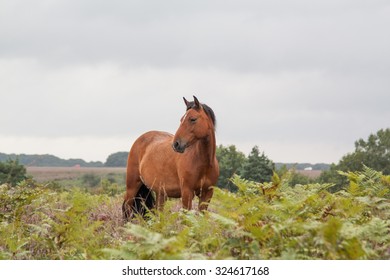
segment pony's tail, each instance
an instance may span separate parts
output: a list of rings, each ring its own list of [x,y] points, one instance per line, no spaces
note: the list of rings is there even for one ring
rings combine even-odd
[[[156,203],[155,198],[152,192],[146,185],[142,183],[139,190],[134,198],[133,204],[130,210],[125,200],[123,203],[122,208],[122,210],[125,221],[128,221],[132,214],[138,214],[145,218],[148,209],[149,210],[150,210],[154,208]]]
[[[155,197],[154,197],[152,192],[146,185],[142,183],[140,188],[134,200],[134,204],[133,209],[134,212],[141,215],[143,217],[145,217],[147,210],[152,210],[155,206]]]

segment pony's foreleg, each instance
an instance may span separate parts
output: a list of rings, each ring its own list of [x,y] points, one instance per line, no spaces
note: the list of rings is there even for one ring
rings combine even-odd
[[[157,205],[156,205],[158,210],[161,211],[162,211],[165,203],[167,199],[167,195],[164,189],[160,189],[157,193],[156,191],[156,201]]]
[[[203,190],[199,198],[199,210],[202,211],[206,211],[213,195],[213,187],[212,189],[211,187],[206,190],[207,191]]]
[[[190,210],[192,209],[192,201],[194,197],[194,192],[192,191],[188,188],[183,188],[181,192],[182,207],[185,209]]]

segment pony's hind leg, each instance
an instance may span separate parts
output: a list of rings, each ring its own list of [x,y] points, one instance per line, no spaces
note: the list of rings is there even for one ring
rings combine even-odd
[[[129,175],[128,173],[126,181],[126,192],[124,197],[124,201],[122,207],[122,211],[123,217],[125,221],[128,221],[131,216],[133,207],[134,207],[134,200],[141,186],[142,186],[140,178],[138,175]]]
[[[122,211],[123,219],[126,223],[129,219],[131,214],[131,206],[129,205],[129,201],[126,200],[126,198],[123,202],[122,207]]]

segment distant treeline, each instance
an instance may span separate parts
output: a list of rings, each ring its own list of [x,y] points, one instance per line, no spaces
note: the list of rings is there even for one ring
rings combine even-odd
[[[16,154],[10,154],[0,153],[0,162],[5,162],[10,159],[13,160],[18,160],[20,164],[27,166],[50,167],[71,167],[75,166],[86,167],[101,167],[105,166],[101,161],[93,162],[87,162],[81,159],[69,159],[65,160],[55,156],[47,154],[43,155],[38,155]]]

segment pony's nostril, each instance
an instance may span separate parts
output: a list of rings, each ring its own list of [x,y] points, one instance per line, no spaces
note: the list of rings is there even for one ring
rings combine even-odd
[[[173,149],[176,151],[178,151],[180,146],[179,142],[177,141],[176,140],[173,144]]]
[[[174,150],[175,151],[179,153],[183,153],[185,149],[185,145],[184,147],[179,141],[175,141],[172,145],[172,146]]]

